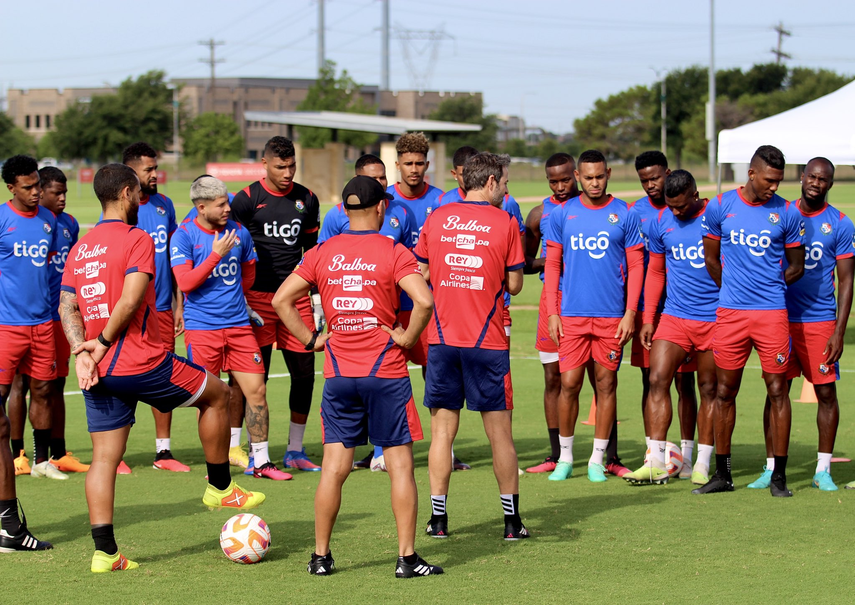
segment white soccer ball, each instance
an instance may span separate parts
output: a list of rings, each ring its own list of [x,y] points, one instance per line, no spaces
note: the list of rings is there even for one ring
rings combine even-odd
[[[223,525],[220,536],[220,545],[226,557],[237,563],[250,564],[260,561],[266,554],[271,544],[271,536],[269,528],[261,518],[252,514],[244,513],[233,516]]]
[[[682,468],[683,462],[683,457],[680,447],[671,442],[667,442],[665,455],[666,463],[666,469],[669,473],[669,477],[673,478],[678,476]]]

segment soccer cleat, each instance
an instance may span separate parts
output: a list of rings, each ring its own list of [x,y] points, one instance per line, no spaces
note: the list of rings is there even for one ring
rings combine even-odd
[[[0,530],[0,553],[7,553],[19,551],[35,551],[48,550],[53,548],[52,543],[38,540],[28,531],[25,520],[21,525],[18,535],[13,536],[4,530]]]
[[[312,462],[307,456],[304,449],[297,451],[288,450],[283,458],[283,464],[286,468],[290,468],[305,471],[316,472],[321,470],[321,467]]]
[[[597,483],[600,482],[606,482],[607,480],[605,473],[606,470],[604,466],[600,464],[593,464],[589,463],[587,471],[589,481]]]
[[[848,483],[843,487],[846,489],[855,489],[855,481],[853,481]]]
[[[654,466],[652,464],[646,464],[635,471],[625,474],[622,478],[628,482],[635,485],[650,484],[662,485],[667,483],[669,478],[669,473],[665,470]]]
[[[33,465],[30,475],[34,477],[45,477],[58,480],[67,480],[69,476],[60,471],[47,460],[43,461],[43,462]]]
[[[822,471],[815,474],[811,486],[818,488],[822,491],[837,491],[838,488],[833,481],[829,471]]]
[[[313,553],[307,567],[308,574],[319,576],[326,576],[332,574],[335,570],[335,563],[330,550],[330,552],[323,556]]]
[[[607,463],[605,467],[605,471],[611,474],[620,478],[627,474],[631,472],[630,469],[621,464],[619,460],[612,460]]]
[[[471,470],[471,466],[463,462],[456,456],[453,457],[453,471],[462,471]]]
[[[138,568],[139,564],[126,558],[119,551],[114,555],[108,555],[102,551],[96,550],[93,556],[90,569],[94,573],[104,573],[114,571],[124,571]]]
[[[506,522],[503,537],[505,541],[517,541],[531,537],[531,535],[523,524],[521,523],[517,526],[510,522]]]
[[[223,508],[250,509],[255,508],[260,505],[265,501],[265,496],[263,493],[244,490],[233,481],[225,490],[219,490],[208,484],[202,500],[204,505],[211,510]]]
[[[371,467],[371,463],[373,456],[373,452],[364,457],[364,458],[353,463],[352,470],[364,469],[368,469]]]
[[[249,467],[249,457],[247,452],[242,445],[229,447],[229,464],[232,466],[239,467],[245,469]]]
[[[572,474],[573,467],[571,462],[558,461],[552,473],[548,476],[548,480],[553,481],[562,481],[568,479]]]
[[[175,472],[190,472],[190,467],[176,460],[172,455],[170,450],[163,450],[157,453],[152,467],[159,470],[165,470]]]
[[[555,470],[558,460],[552,457],[547,457],[543,462],[537,465],[527,468],[525,472],[532,473],[538,473],[551,472]]]
[[[253,475],[254,473],[254,459],[253,455],[250,454],[248,457],[248,464],[246,469],[244,472],[245,475]]]
[[[693,473],[693,469],[692,465],[688,462],[684,461],[678,476],[679,479],[690,479]]]
[[[387,472],[384,456],[376,457],[372,457],[370,468],[372,472]]]
[[[709,482],[709,468],[700,464],[696,463],[693,469],[691,477],[691,483],[698,485],[704,485]]]
[[[398,557],[396,567],[395,578],[407,578],[443,574],[443,568],[429,564],[415,553],[416,557],[416,561],[411,564],[406,563],[404,557]]]
[[[696,489],[692,490],[692,494],[699,495],[713,493],[732,492],[735,490],[731,479],[726,479],[717,472],[716,472],[706,484]]]
[[[25,450],[20,450],[20,455],[14,459],[14,463],[15,475],[26,475],[31,474],[31,468],[29,464],[29,461],[25,454]]]
[[[129,466],[122,459],[117,468],[117,475],[122,475],[131,474],[131,470]]]
[[[254,468],[253,475],[256,478],[265,478],[277,481],[283,481],[292,479],[292,475],[286,472],[279,470],[272,462],[268,462],[260,467]]]
[[[772,474],[773,470],[768,470],[764,464],[764,470],[760,477],[753,482],[748,484],[747,487],[751,489],[766,489],[770,487]]]
[[[521,468],[518,468],[518,476],[523,476],[525,475],[525,471]]]
[[[434,538],[443,539],[448,537],[448,532],[447,515],[438,516],[432,515],[425,530],[426,534]]]
[[[51,458],[49,462],[60,471],[66,472],[87,472],[91,466],[80,462],[79,458],[73,456],[71,452],[66,452],[66,454],[58,459]]]
[[[793,492],[787,488],[786,478],[782,476],[773,476],[773,477],[770,483],[770,492],[773,497],[793,497]]]

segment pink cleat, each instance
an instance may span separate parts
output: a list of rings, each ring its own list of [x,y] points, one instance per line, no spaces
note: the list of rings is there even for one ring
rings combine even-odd
[[[557,460],[551,457],[547,457],[543,462],[537,465],[527,468],[525,472],[532,473],[543,473],[555,471]]]
[[[260,467],[256,467],[253,471],[253,476],[256,478],[265,478],[277,481],[284,481],[292,479],[292,475],[286,472],[280,470],[271,462],[269,462]]]
[[[153,464],[153,468],[160,470],[165,470],[175,472],[190,472],[190,467],[178,461],[174,458],[169,450],[162,450],[156,454],[156,458]]]
[[[117,468],[117,475],[124,475],[131,474],[131,470],[129,466],[122,459]]]
[[[611,460],[605,467],[606,472],[613,475],[621,478],[625,475],[632,472],[630,469],[624,466],[617,460]]]

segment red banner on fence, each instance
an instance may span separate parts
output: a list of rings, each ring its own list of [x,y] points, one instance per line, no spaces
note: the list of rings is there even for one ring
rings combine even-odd
[[[206,173],[219,179],[225,182],[253,182],[259,180],[265,176],[266,172],[261,163],[208,163],[206,166]]]
[[[78,183],[92,183],[94,179],[95,170],[91,168],[81,168],[78,172]]]

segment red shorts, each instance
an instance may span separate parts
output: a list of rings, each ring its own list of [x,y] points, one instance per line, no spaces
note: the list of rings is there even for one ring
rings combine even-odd
[[[421,334],[415,345],[410,349],[404,349],[403,352],[406,360],[412,363],[423,367],[427,365],[428,348],[427,335],[427,327]],[[398,321],[405,330],[408,327],[412,311],[408,310],[406,311],[399,311],[398,316]]]
[[[70,345],[66,337],[60,320],[53,320],[53,332],[56,355],[56,378],[64,378],[69,375],[70,355]]]
[[[246,293],[247,302],[252,309],[261,316],[264,322],[263,326],[251,326],[259,347],[263,347],[275,344],[277,349],[283,349],[294,352],[306,353],[305,346],[289,332],[272,306],[273,293],[261,292],[251,290]],[[310,331],[314,332],[314,322],[310,298],[307,296],[297,301],[296,305],[305,325]]]
[[[559,368],[561,372],[568,371],[586,365],[591,358],[603,367],[615,371],[619,368],[622,356],[622,350],[618,345],[618,341],[615,337],[621,318],[579,317],[561,317],[564,334],[559,343]]]
[[[157,311],[157,317],[160,331],[161,339],[164,345],[165,350],[174,353],[175,351],[174,313],[171,309],[166,311]]]
[[[10,385],[13,381],[16,372],[37,380],[49,381],[56,379],[56,358],[55,341],[53,329],[53,320],[33,326],[14,326],[0,325],[0,385]]]
[[[763,372],[775,374],[787,372],[790,353],[789,323],[786,310],[736,310],[719,307],[717,311],[717,318],[713,342],[713,349],[717,367],[724,370],[736,370],[743,369],[753,347],[757,350]]]
[[[221,370],[258,374],[264,374],[264,367],[260,350],[250,325],[206,331],[202,330],[186,330],[185,335],[185,340],[187,347],[188,358],[193,362],[204,367],[214,375],[218,375]]]
[[[795,323],[789,323],[792,348],[792,352],[787,370],[787,379],[793,379],[803,374],[808,381],[814,384],[830,384],[839,379],[839,364],[825,365],[827,355],[823,355],[826,346],[835,329],[836,321],[832,320],[823,322]]]
[[[541,293],[539,304],[535,349],[544,353],[558,353],[558,348],[549,336],[548,323],[548,314],[546,302],[545,288]],[[561,303],[561,293],[559,290],[559,308]]]

